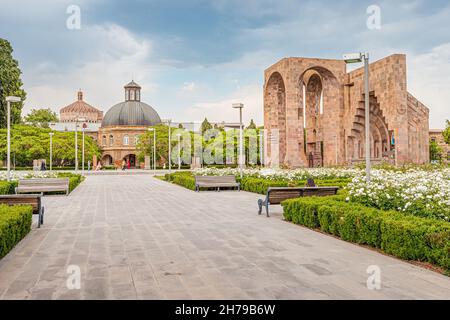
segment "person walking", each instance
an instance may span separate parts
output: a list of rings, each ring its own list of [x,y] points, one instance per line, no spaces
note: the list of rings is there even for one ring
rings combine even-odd
[[[122,161],[121,167],[123,171],[124,169],[125,171],[126,166],[126,162],[124,158]]]
[[[129,158],[127,161],[127,168],[130,169],[131,165]]]

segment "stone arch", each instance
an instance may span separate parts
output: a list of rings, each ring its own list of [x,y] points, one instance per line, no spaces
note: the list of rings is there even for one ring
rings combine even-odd
[[[266,116],[265,122],[269,124],[268,130],[268,134],[273,137],[275,141],[278,140],[278,155],[274,151],[276,150],[271,150],[272,147],[270,143],[267,146],[267,153],[269,162],[276,162],[277,160],[281,163],[285,163],[286,151],[286,89],[284,79],[279,72],[274,72],[268,79],[264,89],[264,113]],[[277,135],[279,139],[275,139]]]
[[[104,154],[102,157],[101,161],[103,166],[108,165],[112,165],[114,164],[114,160],[112,156],[109,154]]]
[[[137,157],[134,153],[130,153],[123,156],[122,160],[125,160],[128,165],[128,160],[130,163],[130,167],[133,168],[137,167]]]
[[[372,92],[369,99],[370,107],[370,135],[371,151],[370,149],[371,158],[377,161],[381,161],[389,151],[390,147],[388,125],[379,104],[377,97]],[[364,160],[365,154],[365,108],[364,99],[362,99],[356,109],[350,135],[347,138],[347,147],[350,151],[351,161],[360,161]]]
[[[339,142],[343,140],[343,128],[340,120],[343,114],[342,86],[333,72],[326,68],[321,66],[313,66],[308,68],[300,75],[298,83],[300,89],[305,87],[304,93],[300,99],[300,104],[303,108],[306,139],[306,154],[314,153],[314,166],[330,165],[337,164],[343,156],[339,152]],[[316,130],[316,138],[311,134]]]

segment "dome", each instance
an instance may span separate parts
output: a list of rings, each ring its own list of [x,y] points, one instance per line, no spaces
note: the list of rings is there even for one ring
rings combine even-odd
[[[161,123],[161,120],[158,114],[152,107],[145,103],[138,101],[126,101],[117,104],[110,108],[106,113],[103,119],[102,123],[102,127],[109,126],[125,125],[132,126],[150,126],[155,125]]]
[[[141,87],[133,81],[124,86],[125,92],[125,101],[117,104],[108,110],[103,119],[102,123],[102,127],[109,126],[152,126],[161,123],[161,120],[157,112],[149,105],[140,101],[140,93]]]

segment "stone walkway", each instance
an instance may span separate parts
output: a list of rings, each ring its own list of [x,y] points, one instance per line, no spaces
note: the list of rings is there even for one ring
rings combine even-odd
[[[450,298],[450,278],[432,272],[358,246],[282,221],[281,207],[274,207],[272,218],[256,215],[258,195],[244,192],[206,192],[196,193],[145,175],[127,176],[90,176],[69,196],[50,196],[45,198],[46,218],[44,226],[39,230],[34,223],[32,232],[0,262],[0,299],[216,299],[413,299]],[[367,290],[367,268],[371,265],[379,266],[381,273],[381,290]],[[81,271],[81,288],[70,290],[66,286],[68,265],[78,265]]]

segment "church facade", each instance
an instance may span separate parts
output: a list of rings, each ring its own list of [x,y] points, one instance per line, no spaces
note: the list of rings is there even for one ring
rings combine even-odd
[[[290,167],[316,167],[338,165],[349,165],[364,161],[365,155],[364,69],[360,68],[347,73],[345,61],[308,58],[285,58],[265,70],[264,95],[264,124],[268,137],[266,141],[266,160],[271,164],[277,163]],[[429,109],[407,91],[406,55],[396,54],[370,64],[370,145],[371,161],[375,163],[383,161],[399,165],[409,163],[421,164],[429,162]]]

